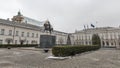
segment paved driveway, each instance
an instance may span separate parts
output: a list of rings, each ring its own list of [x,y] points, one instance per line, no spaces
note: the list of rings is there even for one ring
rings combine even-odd
[[[15,48],[13,49],[9,49],[11,50],[5,49],[0,49],[0,68],[120,68],[120,50],[112,49],[101,49],[97,51],[94,51],[81,54],[77,55],[74,57],[70,59],[61,60],[57,60],[47,59],[45,58],[51,55],[51,52],[47,53],[45,53],[41,50],[35,49],[37,50],[33,49],[34,50],[30,49],[25,49],[27,50],[20,48]]]

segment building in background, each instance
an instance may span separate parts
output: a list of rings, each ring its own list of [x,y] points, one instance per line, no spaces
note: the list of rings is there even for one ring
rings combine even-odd
[[[71,35],[74,36],[74,44],[77,45],[92,45],[92,38],[93,34],[98,34],[100,38],[101,42],[101,47],[120,47],[120,28],[110,27],[101,27],[97,28],[91,28],[78,31],[77,31]]]

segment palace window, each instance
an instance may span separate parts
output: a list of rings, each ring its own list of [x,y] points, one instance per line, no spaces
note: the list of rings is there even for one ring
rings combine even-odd
[[[9,34],[11,37],[12,34],[12,30],[9,30]]]
[[[38,42],[34,40],[33,41],[32,39],[31,44],[36,44]]]
[[[22,32],[21,36],[24,37],[24,32]]]
[[[120,35],[118,35],[118,39],[120,40]]]
[[[106,43],[107,47],[109,44],[108,40]]]
[[[113,45],[113,42],[110,44]]]
[[[16,31],[16,35],[17,37],[19,32],[17,31]]]
[[[29,32],[27,32],[27,37],[29,37]]]
[[[1,35],[4,35],[5,29],[1,29]]]
[[[36,35],[36,38],[38,38],[38,32]]]
[[[17,44],[17,40],[15,40],[15,44]]]
[[[112,38],[113,40],[112,34],[110,36],[112,41]]]
[[[34,33],[32,33],[32,37],[34,37]]]
[[[3,40],[0,40],[0,44],[4,43],[3,42]]]
[[[29,43],[28,39],[26,44],[30,44]]]
[[[106,44],[104,43],[106,42],[102,41],[103,46]]]

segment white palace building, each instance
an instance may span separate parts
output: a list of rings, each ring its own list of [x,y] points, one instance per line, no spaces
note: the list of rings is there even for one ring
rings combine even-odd
[[[11,19],[12,20],[6,19],[8,20],[2,19],[0,19],[0,44],[22,44],[20,43],[25,44],[40,44],[40,36],[43,35],[49,35],[49,33],[44,32],[44,26],[43,28],[44,23],[49,22],[48,20],[44,21],[45,22],[40,22],[30,18],[23,16],[19,11],[18,14]],[[69,38],[69,42],[70,42],[69,44],[76,45],[92,45],[92,38],[93,34],[98,34],[100,38],[101,42],[101,47],[115,47],[119,48],[120,46],[120,28],[118,27],[119,28],[111,27],[98,27],[100,28],[96,27],[98,28],[93,28],[85,29],[78,31],[77,31],[74,33],[67,33],[54,30],[52,30],[54,31],[50,34],[57,37],[56,38],[55,44],[68,44],[68,36]],[[34,25],[30,23],[39,23],[39,25]]]
[[[100,38],[101,42],[101,47],[118,47],[119,49],[120,45],[120,27],[117,28],[113,27],[101,27],[97,28],[91,28],[78,31],[77,31],[71,35],[74,37],[74,44],[77,45],[92,45],[92,38],[93,34],[98,34]]]
[[[14,15],[13,18],[11,20],[7,19],[8,20],[2,19],[0,19],[0,44],[9,44],[7,43],[12,44],[21,44],[19,43],[26,44],[40,44],[40,35],[48,34],[50,33],[46,33],[42,30],[44,30],[43,24],[50,21],[47,20],[43,22],[40,22],[30,18],[23,16],[19,11],[18,13],[15,17]],[[66,33],[54,30],[51,34],[52,35],[56,36],[56,44],[66,44],[67,42],[67,40],[68,34]],[[30,23],[38,23],[41,25],[34,25]],[[25,42],[22,42],[23,41]]]

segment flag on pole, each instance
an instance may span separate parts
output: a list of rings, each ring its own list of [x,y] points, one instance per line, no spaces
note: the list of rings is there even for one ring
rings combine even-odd
[[[92,27],[94,28],[95,27],[92,23],[91,26]]]
[[[86,29],[86,26],[84,24],[84,29]]]
[[[98,22],[97,20],[96,23],[96,29],[98,26],[98,24],[97,26]]]
[[[87,29],[89,29],[89,26],[87,24]]]

